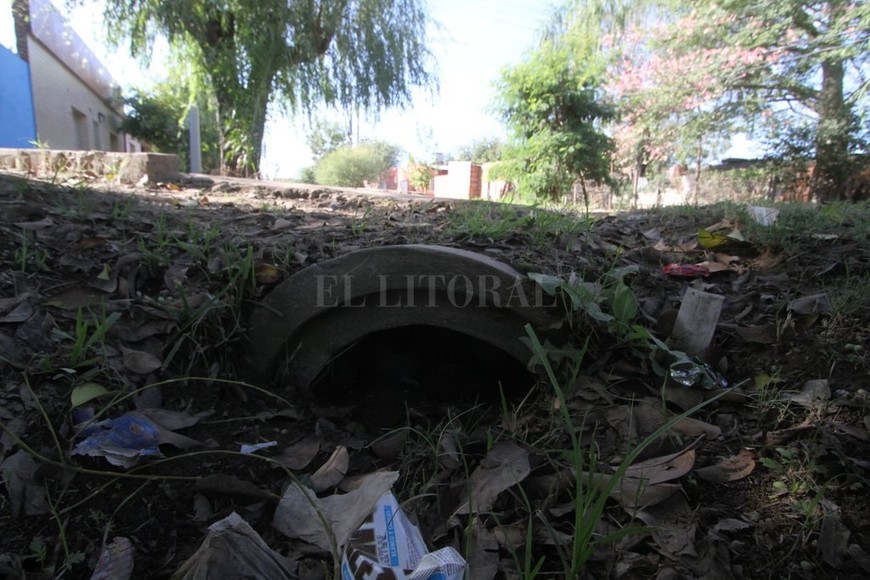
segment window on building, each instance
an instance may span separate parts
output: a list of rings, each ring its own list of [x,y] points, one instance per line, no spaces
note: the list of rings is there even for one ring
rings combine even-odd
[[[110,146],[109,151],[121,151],[119,137],[117,133],[112,132],[110,135]]]
[[[98,121],[94,120],[92,123],[94,139],[94,150],[101,150],[103,149],[101,141],[101,135],[100,126]]]
[[[86,150],[90,148],[90,142],[88,132],[87,119],[84,114],[73,107],[72,110],[72,114],[74,123],[76,140],[76,148],[80,150]]]

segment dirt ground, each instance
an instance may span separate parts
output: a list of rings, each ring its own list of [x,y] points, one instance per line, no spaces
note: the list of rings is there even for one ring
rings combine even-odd
[[[777,225],[762,227],[735,205],[659,210],[590,217],[516,206],[376,195],[305,187],[196,179],[177,185],[132,188],[103,183],[92,176],[68,176],[50,183],[19,175],[0,175],[0,414],[5,492],[0,498],[0,576],[90,578],[107,543],[134,557],[133,578],[170,577],[200,548],[209,526],[236,511],[299,578],[333,577],[334,561],[318,543],[278,531],[272,522],[291,481],[315,488],[320,497],[351,491],[360,477],[377,471],[398,470],[394,491],[433,549],[450,545],[467,559],[471,578],[864,578],[870,575],[870,442],[870,209],[865,205],[782,209]],[[365,247],[412,243],[439,244],[483,253],[527,272],[561,279],[572,348],[549,355],[562,392],[541,371],[526,397],[404,409],[400,425],[371,425],[349,401],[321,401],[281,385],[250,385],[244,363],[246,313],[277,283],[304,267]],[[725,297],[710,347],[678,368],[702,373],[693,386],[680,385],[669,342],[688,288]],[[116,447],[104,453],[81,454],[82,422],[144,416],[159,426],[160,457],[130,457]],[[617,487],[601,484],[622,462],[634,464]],[[690,418],[662,426],[669,419],[714,397]],[[251,454],[238,453],[240,444],[277,443]],[[598,513],[591,487],[604,492]],[[567,287],[587,290],[571,299]]]

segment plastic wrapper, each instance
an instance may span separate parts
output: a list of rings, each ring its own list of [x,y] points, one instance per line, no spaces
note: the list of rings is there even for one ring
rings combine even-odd
[[[72,451],[72,455],[87,455],[97,457],[103,457],[113,465],[128,468],[136,464],[144,456],[163,457],[159,447],[160,430],[153,422],[146,418],[132,413],[129,413],[116,418],[89,425],[80,435],[85,438],[79,442]]]
[[[669,373],[670,378],[676,382],[686,387],[691,387],[698,386],[709,390],[723,388],[727,388],[729,384],[726,378],[716,371],[708,364],[702,361],[694,360],[674,363],[670,368]]]
[[[344,550],[341,566],[342,580],[375,580],[379,579],[412,580],[463,580],[466,565],[465,561],[457,551],[449,547],[429,553],[418,528],[411,523],[392,494],[388,492],[378,500],[374,511],[351,537]]]

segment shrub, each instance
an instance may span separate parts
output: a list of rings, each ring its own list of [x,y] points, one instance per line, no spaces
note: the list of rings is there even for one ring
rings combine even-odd
[[[388,144],[377,142],[369,142],[355,147],[345,146],[339,148],[323,157],[313,169],[317,184],[350,187],[363,187],[366,183],[377,180],[378,176],[395,163],[399,151],[396,147]]]

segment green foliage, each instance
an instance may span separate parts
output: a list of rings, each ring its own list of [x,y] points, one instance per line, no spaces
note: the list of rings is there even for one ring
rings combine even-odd
[[[638,43],[613,42],[612,86],[622,105],[621,139],[628,158],[637,150],[650,157],[666,158],[670,155],[701,158],[720,135],[742,129],[767,142],[771,153],[800,159],[815,158],[813,189],[822,200],[845,197],[845,182],[853,170],[851,155],[865,149],[860,127],[866,124],[868,85],[862,72],[870,62],[866,48],[870,38],[870,11],[864,1],[853,0],[754,2],[747,0],[706,0],[680,6],[660,11],[655,20],[637,25],[627,37],[642,38]]]
[[[570,410],[569,399],[570,393],[561,385],[572,384],[577,375],[571,377],[567,383],[560,379],[550,360],[562,358],[563,352],[554,352],[541,343],[531,326],[527,324],[525,328],[534,359],[542,369],[558,401],[558,411],[570,438],[571,448],[567,451],[573,474],[574,532],[570,545],[561,548],[556,535],[544,516],[541,516],[552,538],[563,567],[565,578],[579,578],[595,552],[632,534],[645,533],[649,530],[640,526],[630,526],[608,533],[602,534],[598,525],[604,516],[607,500],[614,491],[620,488],[628,470],[648,447],[656,442],[676,424],[694,414],[722,396],[724,392],[699,404],[666,422],[640,442],[622,459],[611,476],[598,483],[591,472],[596,466],[598,460],[594,446],[584,449],[581,439],[577,434],[582,428],[578,429]],[[579,368],[589,346],[588,338],[586,344],[574,357],[575,368]],[[527,557],[525,569],[529,571],[531,560]]]
[[[328,154],[337,149],[348,141],[347,129],[338,123],[320,119],[313,122],[310,130],[306,137],[306,142],[311,151],[313,156],[316,161],[321,159]]]
[[[202,166],[204,173],[220,167],[219,131],[214,110],[207,97],[194,98],[188,85],[176,80],[169,80],[157,84],[150,90],[134,89],[131,96],[125,98],[126,118],[122,124],[122,130],[147,143],[156,152],[177,154],[182,160],[184,167],[189,167],[189,113],[191,105],[195,103],[199,107]]]
[[[541,198],[559,198],[569,193],[576,181],[605,182],[609,180],[609,158],[612,147],[610,139],[599,129],[600,122],[611,116],[611,111],[599,102],[597,92],[600,71],[594,60],[585,61],[588,52],[574,43],[555,43],[545,39],[535,52],[524,62],[504,72],[498,85],[500,110],[513,135],[512,141],[505,153],[505,160],[497,166],[494,175],[517,183],[521,191],[530,191]]]
[[[313,184],[317,182],[317,180],[314,166],[309,166],[301,169],[298,178],[299,182],[304,183]]]
[[[470,143],[459,148],[453,157],[457,160],[464,161],[470,161],[480,164],[498,161],[502,156],[504,147],[504,143],[499,139],[495,138],[483,138],[474,140]]]
[[[363,187],[368,182],[374,181],[384,171],[395,164],[399,151],[396,146],[382,142],[369,142],[356,147],[344,146],[333,151],[320,160],[313,170],[317,184],[349,187]]]
[[[415,191],[428,191],[432,180],[432,168],[428,164],[422,163],[411,163],[409,166],[409,182]]]
[[[432,180],[432,167],[429,163],[416,161],[413,155],[409,155],[407,167],[409,184],[413,187],[415,191],[423,192],[428,191]]]
[[[128,40],[132,55],[146,57],[157,35],[166,37],[189,69],[188,77],[210,86],[216,99],[221,128],[223,170],[238,173],[256,173],[259,169],[262,144],[268,108],[273,102],[288,110],[312,110],[319,102],[368,110],[408,104],[414,86],[431,86],[433,80],[428,70],[427,14],[421,0],[349,0],[338,2],[323,0],[231,0],[219,3],[206,0],[184,0],[173,2],[157,0],[106,0],[105,18],[111,37],[117,42]]]

